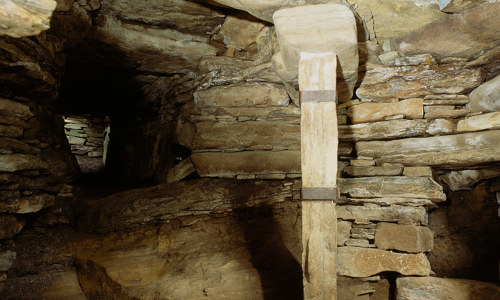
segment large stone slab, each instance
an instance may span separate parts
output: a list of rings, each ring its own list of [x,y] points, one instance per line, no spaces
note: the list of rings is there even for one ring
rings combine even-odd
[[[367,71],[356,93],[359,98],[376,101],[383,100],[389,98],[397,98],[401,99],[422,97],[428,95],[433,94],[436,88],[458,88],[463,92],[474,89],[484,81],[484,72],[480,69],[463,69],[460,64],[449,64],[447,65],[433,65],[405,66],[389,68],[377,68]],[[441,94],[438,89],[436,94]]]
[[[27,170],[41,170],[49,168],[48,164],[43,161],[40,157],[31,155],[23,154],[11,154],[9,155],[0,155],[0,171],[5,172],[11,172]]]
[[[439,0],[439,7],[441,11],[451,13],[459,13],[478,5],[482,4],[486,2],[485,0]]]
[[[490,29],[500,27],[500,20],[497,15],[500,15],[500,2],[478,6],[468,10],[460,14],[455,14],[429,24],[405,36],[395,40],[401,51],[407,55],[426,53],[431,53],[435,58],[451,57],[449,56],[470,58],[479,55],[481,51],[489,49],[497,45],[493,44],[500,38],[500,31]]]
[[[423,117],[423,98],[413,98],[391,103],[364,103],[348,107],[347,114],[353,124],[378,121],[384,120],[392,116],[401,115],[409,119],[417,119]]]
[[[457,132],[472,131],[476,131],[488,129],[496,129],[500,128],[500,112],[491,112],[493,113],[488,113],[467,118],[458,122],[456,130]]]
[[[498,76],[484,83],[480,86],[470,93],[469,97],[470,101],[469,100],[468,108],[473,112],[495,112],[500,111],[500,99],[498,96],[500,92],[500,76]]]
[[[339,125],[338,128],[340,140],[350,141],[373,140],[397,138],[410,137],[424,135],[431,124],[426,120],[418,119],[413,120],[403,119],[398,120],[394,120],[369,123],[363,123],[351,125]]]
[[[352,12],[347,6],[336,4],[322,4],[283,9],[275,12],[273,18],[281,52],[273,55],[273,62],[285,83],[297,81],[299,57],[300,52],[333,52],[338,56],[337,79],[338,102],[344,102],[351,99],[354,86],[357,80],[358,61],[356,21]]]
[[[3,215],[1,216],[0,217],[0,240],[10,238],[19,233],[24,226],[24,222],[20,221],[13,215]]]
[[[252,107],[256,106],[260,107],[273,106],[288,106],[289,102],[289,97],[283,85],[268,83],[245,83],[235,85],[219,86],[204,90],[198,91],[194,93],[194,100],[196,108],[215,107]]]
[[[221,29],[217,35],[220,35],[227,48],[231,48],[239,50],[251,50],[249,46],[253,44],[253,48],[255,48],[258,34],[265,27],[265,23],[243,12],[236,15],[227,16]]]
[[[448,186],[452,191],[465,190],[472,190],[474,185],[480,181],[498,177],[500,176],[500,168],[484,168],[476,170],[465,170],[453,171],[440,175],[440,177]]]
[[[444,299],[455,300],[478,299],[500,299],[500,287],[496,284],[462,279],[440,278],[434,277],[401,277],[396,280],[397,300],[419,300],[423,299],[430,300],[439,300]]]
[[[30,110],[29,106],[16,101],[8,100],[10,99],[0,98],[0,113],[1,113],[3,117],[11,117],[18,118],[24,120],[25,120],[33,116],[33,114]]]
[[[375,275],[382,272],[388,271],[397,272],[403,275],[407,275],[428,276],[431,270],[429,261],[424,253],[416,254],[410,254],[396,253],[382,250],[356,247],[340,247],[336,250],[338,251],[337,270],[339,275],[354,277],[367,277]]]
[[[300,149],[300,125],[284,121],[248,121],[246,122],[201,122],[195,123],[196,132],[192,144],[193,149],[236,149],[257,148],[270,150],[278,148],[284,149],[291,148]]]
[[[385,176],[397,176],[401,175],[403,171],[403,167],[395,165],[389,166],[347,166],[342,171],[351,176],[356,177],[364,177]]]
[[[421,207],[415,207],[400,205],[394,205],[383,207],[371,204],[373,205],[361,206],[347,205],[337,206],[337,218],[345,220],[352,220],[362,222],[371,221],[394,222],[398,222],[402,221],[421,224],[423,225],[427,224],[427,213],[425,208]]]
[[[0,252],[0,272],[4,272],[8,270],[13,264],[16,258],[16,252],[7,250],[8,251],[4,251]]]
[[[379,249],[390,250],[395,250],[413,253],[427,252],[432,250],[434,245],[433,232],[428,227],[409,225],[403,225],[383,222],[379,222],[377,225],[375,235],[375,244]]]
[[[435,166],[455,168],[459,168],[500,161],[499,130],[485,131],[444,136],[438,136],[422,138],[413,138],[389,141],[381,141],[357,142],[356,147],[358,156],[365,156],[374,158],[378,164],[385,163],[402,163],[408,166],[418,166],[424,164],[428,166]]]
[[[442,201],[446,200],[446,197],[441,186],[431,178],[427,177],[414,177],[392,176],[387,176],[383,177],[373,177],[351,178],[339,178],[338,183],[341,194],[347,194],[352,197],[363,198],[392,197],[400,197],[415,198],[430,199],[436,201]]]
[[[196,153],[192,154],[191,159],[199,175],[203,177],[212,177],[233,178],[237,175],[262,174],[276,174],[301,173],[300,151],[245,151],[230,153],[214,152]]]

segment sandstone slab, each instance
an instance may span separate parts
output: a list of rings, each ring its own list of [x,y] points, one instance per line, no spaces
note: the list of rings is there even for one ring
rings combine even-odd
[[[491,112],[493,113],[488,113],[480,115],[474,116],[461,120],[457,124],[457,132],[472,131],[476,131],[490,129],[496,129],[500,128],[500,112]]]
[[[403,171],[403,167],[399,166],[347,166],[342,171],[351,176],[358,177],[364,177],[385,176],[397,176],[401,175]]]
[[[431,270],[429,262],[424,253],[416,254],[405,254],[375,249],[355,247],[340,247],[336,250],[338,251],[337,269],[339,275],[354,277],[369,277],[387,271],[397,272],[403,275],[409,275],[428,276]]]
[[[50,28],[50,18],[57,5],[57,2],[53,0],[39,1],[22,1],[2,0],[0,3],[0,25],[1,23],[0,35],[9,35],[13,37],[18,38],[25,36],[31,36],[36,35]]]
[[[170,169],[167,175],[167,183],[178,181],[180,181],[194,172],[195,172],[195,169],[192,163],[190,158],[188,158],[180,162]]]
[[[23,128],[17,126],[9,125],[5,126],[0,124],[0,136],[11,137],[19,137],[23,135]]]
[[[198,91],[194,93],[195,106],[198,108],[213,107],[249,107],[284,106],[288,106],[290,100],[284,86],[270,83],[246,83],[244,84],[221,86],[215,87],[205,90]]]
[[[285,82],[297,81],[299,57],[300,52],[334,52],[338,58],[337,85],[337,92],[340,102],[345,102],[351,99],[354,86],[357,80],[358,61],[356,21],[352,12],[347,6],[336,4],[321,4],[282,9],[275,12],[273,17],[281,53],[273,55],[273,62],[278,72]]]
[[[266,148],[270,150],[277,147],[283,149],[292,148],[299,149],[300,141],[300,125],[293,124],[285,121],[248,121],[246,122],[201,122],[195,123],[195,128],[196,132],[192,144],[193,149],[229,149],[234,148],[242,150],[246,148]]]
[[[488,30],[488,28],[498,28],[500,24],[498,17],[500,13],[500,3],[490,3],[472,8],[460,14],[454,14],[429,24],[403,37],[396,39],[395,42],[403,53],[410,54],[430,53],[437,58],[450,57],[463,57],[468,58],[476,56],[483,50],[487,50],[495,46],[494,41],[498,40],[500,33],[496,30]]]
[[[7,172],[12,172],[26,170],[39,170],[48,169],[49,167],[47,163],[43,161],[40,157],[32,155],[24,154],[13,154],[9,155],[0,155],[0,171]]]
[[[408,99],[393,103],[364,103],[348,107],[347,114],[353,124],[360,123],[380,121],[392,116],[401,114],[405,117],[411,119],[423,118],[423,99],[419,98],[415,98],[411,99]]]
[[[393,120],[369,123],[363,123],[351,125],[342,125],[338,126],[339,136],[339,140],[350,141],[373,140],[396,138],[411,137],[425,134],[429,126],[432,126],[426,120],[418,119],[413,120],[403,119],[398,120]]]
[[[356,145],[358,155],[373,157],[379,164],[386,162],[392,163],[396,162],[411,166],[421,166],[424,161],[426,166],[444,166],[453,168],[468,166],[474,166],[500,161],[500,149],[498,146],[498,138],[500,131],[496,130],[485,131],[444,136],[438,136],[423,138],[413,138],[389,141],[381,141],[359,142]]]
[[[0,252],[0,272],[4,272],[8,270],[13,264],[16,258],[16,252],[7,250],[8,251],[4,251]]]
[[[218,34],[222,36],[223,41],[227,48],[233,48],[239,50],[250,50],[249,47],[252,43],[255,48],[256,46],[257,37],[262,29],[265,27],[265,23],[245,13],[240,13],[234,16],[227,16]]]
[[[439,0],[439,7],[441,11],[451,13],[459,13],[478,5],[479,5],[486,2],[482,0]]]
[[[343,246],[348,239],[350,238],[350,234],[352,226],[352,222],[342,220],[338,220],[337,223],[337,246]]]
[[[433,232],[428,227],[408,225],[401,225],[392,223],[378,222],[375,234],[375,244],[379,249],[388,250],[395,250],[413,253],[427,252],[432,250],[434,245],[433,238]]]
[[[24,104],[18,102],[3,98],[0,98],[0,113],[4,116],[18,118],[24,120],[28,119],[33,116],[33,114],[30,110],[30,108],[28,105]]]
[[[422,299],[435,300],[447,299],[454,300],[477,299],[500,299],[500,287],[496,284],[476,281],[463,279],[441,278],[433,277],[401,277],[396,280],[397,300],[418,300]]]
[[[361,222],[366,221],[398,222],[402,221],[423,224],[423,225],[427,224],[427,213],[424,207],[415,207],[399,205],[393,205],[386,207],[382,207],[375,205],[363,206],[347,205],[337,206],[337,218],[345,220],[352,220]]]
[[[39,194],[35,195],[11,198],[7,199],[0,203],[0,212],[16,213],[20,214],[37,212],[44,208],[49,207],[54,205],[55,201],[55,196],[48,194]]]
[[[223,153],[212,152],[200,153],[194,153],[191,157],[193,163],[199,175],[203,177],[234,177],[241,174],[270,174],[281,173],[285,174],[292,173],[301,173],[300,151],[243,151],[245,152]]]
[[[465,109],[454,109],[436,110],[430,111],[425,113],[425,118],[428,119],[452,118],[459,118],[467,116],[470,112],[470,111],[471,110],[463,108]]]
[[[465,190],[472,190],[475,184],[482,180],[494,178],[500,176],[500,168],[483,168],[478,170],[467,170],[451,171],[447,173],[440,175],[440,177],[448,186],[452,191]]]
[[[445,65],[432,65],[406,66],[387,68],[377,68],[368,70],[359,87],[356,92],[357,96],[361,99],[377,101],[383,100],[387,98],[397,98],[401,99],[421,97],[432,94],[431,88],[445,88],[458,87],[465,91],[472,90],[481,84],[484,80],[484,72],[480,69],[463,69],[460,64],[449,64]]]
[[[432,178],[433,173],[432,172],[432,168],[423,166],[416,166],[414,167],[405,167],[403,173],[404,176],[411,177],[428,177]]]
[[[339,178],[338,183],[341,194],[347,194],[352,197],[363,198],[390,197],[398,197],[417,198],[430,199],[438,202],[446,200],[446,197],[441,186],[431,178],[423,177],[385,176],[387,177],[373,177],[351,178]]]
[[[468,106],[472,112],[495,112],[500,111],[500,100],[498,96],[500,92],[500,76],[498,76],[484,83],[470,93],[469,97],[470,101]]]

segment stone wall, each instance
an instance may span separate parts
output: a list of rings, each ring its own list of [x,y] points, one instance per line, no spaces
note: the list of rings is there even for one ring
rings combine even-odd
[[[105,118],[101,117],[93,117],[90,115],[85,115],[81,116],[65,116],[64,119],[65,124],[64,126],[66,136],[71,147],[71,151],[75,156],[82,173],[89,173],[103,171],[104,165],[104,156],[105,138],[107,133],[109,122],[105,123]]]

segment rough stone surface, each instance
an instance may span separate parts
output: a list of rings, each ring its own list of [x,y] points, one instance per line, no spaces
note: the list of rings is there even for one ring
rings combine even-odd
[[[396,39],[395,42],[403,53],[410,54],[430,53],[437,58],[441,58],[449,56],[470,58],[479,55],[482,50],[486,50],[495,46],[494,41],[498,40],[500,33],[498,30],[487,30],[487,28],[499,28],[500,25],[497,17],[500,13],[500,2],[481,5],[468,10],[460,14],[454,14],[429,24],[403,37]]]
[[[33,114],[30,110],[29,106],[18,102],[17,101],[13,101],[8,99],[0,98],[0,111],[4,117],[11,117],[18,118],[24,120],[25,120],[33,116]]]
[[[393,103],[365,103],[348,107],[347,114],[353,124],[380,121],[392,116],[401,114],[405,117],[411,119],[423,118],[423,99],[417,98],[412,99],[408,99]]]
[[[195,169],[192,163],[190,158],[188,158],[180,162],[172,168],[169,171],[167,175],[167,183],[178,181],[180,181],[194,172],[195,172]]]
[[[240,13],[234,16],[228,16],[225,20],[219,33],[222,37],[225,44],[228,48],[233,48],[239,50],[250,50],[249,47],[252,43],[255,48],[256,44],[257,37],[260,32],[265,26],[263,22],[245,13]]]
[[[359,98],[368,100],[379,101],[388,98],[397,98],[401,99],[421,97],[428,95],[433,94],[432,90],[436,87],[448,88],[453,87],[458,87],[465,91],[474,89],[484,81],[484,73],[479,69],[463,69],[460,64],[449,64],[440,66],[434,65],[406,66],[387,68],[377,68],[367,71],[356,93]]]
[[[405,254],[375,249],[355,247],[340,247],[336,250],[338,251],[337,270],[339,275],[354,277],[369,277],[387,271],[397,272],[403,275],[409,275],[428,276],[431,270],[429,262],[424,253],[416,254]]]
[[[347,194],[353,197],[363,198],[384,197],[397,197],[418,198],[429,199],[437,201],[444,201],[446,197],[441,186],[430,178],[424,177],[410,177],[389,176],[385,177],[373,177],[351,178],[339,178],[337,183],[342,194]]]
[[[39,170],[48,169],[49,167],[47,163],[43,161],[40,157],[31,155],[23,154],[13,154],[9,155],[0,155],[0,171],[7,172],[12,172],[26,170]]]
[[[432,174],[432,169],[429,167],[424,167],[421,166],[417,167],[405,167],[403,173],[404,176],[411,177],[428,177],[432,178],[433,172]]]
[[[0,3],[0,25],[1,23],[0,35],[9,35],[16,38],[36,35],[50,28],[50,20],[52,13],[56,8],[57,2],[53,0],[39,1],[22,1],[2,0]]]
[[[363,142],[358,142],[356,145],[358,155],[373,157],[379,163],[389,162],[392,163],[397,162],[412,166],[418,166],[425,162],[427,166],[434,166],[461,167],[488,163],[500,160],[500,150],[498,146],[498,137],[500,133],[498,130],[491,130],[481,132],[460,134],[445,136],[439,136],[424,138],[413,138],[382,142],[377,141]],[[417,153],[414,149],[418,149]]]
[[[191,158],[196,170],[201,177],[212,177],[231,178],[237,175],[254,174],[277,174],[300,173],[301,169],[300,156],[300,151],[243,151],[245,152],[225,153],[210,152],[202,153],[194,153]]]
[[[351,222],[342,220],[338,220],[337,225],[337,246],[343,246],[345,243],[350,237],[351,232],[352,224]]]
[[[472,131],[477,131],[489,129],[496,129],[500,128],[500,112],[491,112],[493,113],[488,113],[476,116],[472,116],[463,120],[460,120],[457,124],[457,132]]]
[[[287,106],[289,103],[289,98],[285,88],[281,85],[266,83],[248,83],[242,84],[216,87],[206,90],[194,92],[194,98],[195,104],[197,108],[212,107],[256,107],[277,106]]]
[[[345,220],[352,220],[361,222],[366,221],[373,221],[396,222],[401,221],[417,223],[424,225],[427,224],[427,216],[425,208],[421,207],[414,207],[398,205],[392,205],[388,207],[370,206],[356,206],[346,205],[337,207],[337,218]]]
[[[448,186],[452,191],[465,190],[471,190],[475,184],[482,180],[494,178],[500,176],[500,169],[496,168],[483,168],[485,169],[473,170],[467,170],[453,171],[440,175],[440,177]]]
[[[397,250],[412,253],[427,252],[433,250],[433,232],[427,227],[408,225],[402,225],[390,223],[380,222],[377,226],[375,234],[375,244],[378,248],[386,250]]]
[[[3,239],[10,238],[19,233],[24,226],[23,222],[19,221],[14,215],[4,215],[0,216],[0,239]]]
[[[495,284],[462,279],[443,278],[431,277],[401,277],[396,280],[397,290],[397,300],[417,300],[424,299],[433,300],[448,299],[452,300],[473,299],[496,299],[500,298],[500,288]]]
[[[485,3],[485,1],[481,0],[439,0],[439,7],[441,11],[449,13],[459,13],[478,5]]]
[[[500,76],[498,76],[484,83],[469,94],[470,101],[468,106],[472,112],[495,112],[500,111],[500,101],[498,95],[500,92]],[[500,2],[498,5],[500,6]]]
[[[4,272],[8,270],[13,264],[16,258],[16,252],[7,250],[8,251],[4,251],[0,252],[0,272]]]
[[[399,166],[347,166],[342,171],[351,176],[358,177],[363,177],[384,176],[397,176],[401,175],[403,171],[403,167]]]
[[[412,120],[403,119],[399,120],[393,120],[369,123],[363,123],[351,125],[342,125],[338,126],[339,138],[341,140],[351,141],[370,140],[375,140],[391,138],[399,138],[416,136],[424,134],[433,125],[424,120],[418,119]]]
[[[338,57],[340,72],[337,72],[337,91],[339,102],[345,102],[351,99],[358,74],[358,61],[356,23],[352,12],[348,7],[338,4],[324,4],[298,7],[279,10],[273,16],[281,52],[274,55],[273,62],[278,72],[285,82],[297,81],[299,57],[300,52],[334,52]]]

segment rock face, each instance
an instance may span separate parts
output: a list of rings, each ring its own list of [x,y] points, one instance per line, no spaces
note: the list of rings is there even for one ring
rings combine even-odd
[[[448,56],[471,58],[479,55],[481,50],[485,50],[490,49],[495,46],[494,41],[498,40],[500,34],[497,30],[490,31],[484,29],[489,28],[498,28],[499,26],[497,17],[500,12],[500,3],[490,3],[472,8],[460,14],[455,14],[427,25],[403,37],[396,39],[395,42],[406,55],[425,53],[430,53],[434,55],[438,58],[442,58]]]
[[[373,157],[378,163],[389,162],[398,162],[407,165],[418,165],[425,161],[427,165],[432,166],[455,167],[489,163],[500,159],[500,154],[498,148],[498,136],[500,133],[496,130],[473,133],[468,133],[446,136],[405,139],[386,142],[359,142],[356,146],[359,155]],[[419,152],[414,151],[415,148],[420,148]]]
[[[398,250],[413,253],[427,252],[433,250],[433,233],[426,227],[407,225],[401,225],[381,222],[377,224],[375,239],[375,244],[378,248],[386,250]]]
[[[423,99],[415,98],[413,99],[408,99],[398,102],[388,104],[378,103],[365,103],[348,107],[347,114],[353,124],[380,121],[396,115],[401,115],[409,119],[423,118]]]
[[[337,55],[339,62],[337,77],[337,91],[340,103],[351,99],[354,86],[357,80],[358,59],[356,25],[353,14],[348,7],[338,4],[323,4],[284,9],[275,12],[273,16],[281,53],[275,54],[273,62],[278,72],[285,82],[291,82],[296,81],[298,73],[299,52],[333,52]],[[318,19],[323,20],[318,23]]]
[[[472,112],[491,112],[500,111],[500,101],[497,96],[500,90],[500,75],[484,83],[469,94],[470,101],[468,106]]]
[[[496,299],[500,297],[500,288],[496,284],[480,282],[470,280],[429,277],[402,277],[397,279],[396,283],[397,287],[397,299],[406,300],[429,299],[429,300],[448,299],[452,300],[469,299]]]
[[[404,275],[412,275],[427,276],[430,272],[430,265],[425,254],[404,254],[381,250],[356,247],[342,247],[338,249],[338,260],[337,271],[339,275],[354,277],[369,277],[388,270],[394,271]]]
[[[50,29],[50,20],[52,13],[56,7],[57,2],[52,0],[24,2],[8,0],[2,0],[0,3],[0,24],[2,25],[2,29],[0,29],[0,35],[9,35],[13,37],[19,38],[19,37],[36,35],[45,30]]]

